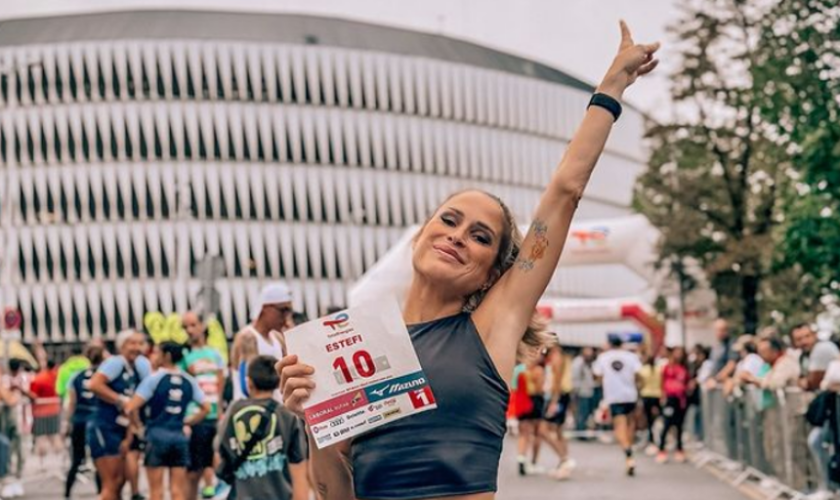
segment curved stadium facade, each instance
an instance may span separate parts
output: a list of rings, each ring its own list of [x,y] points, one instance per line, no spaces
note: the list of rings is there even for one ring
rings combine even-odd
[[[76,342],[141,324],[145,311],[183,311],[194,302],[199,283],[196,266],[206,255],[221,255],[226,274],[216,283],[221,295],[220,319],[229,333],[247,322],[251,302],[264,281],[281,278],[293,286],[297,307],[314,317],[327,305],[344,303],[348,284],[371,266],[410,225],[420,223],[446,194],[470,186],[495,192],[510,205],[521,222],[527,219],[583,112],[592,88],[583,82],[538,63],[451,38],[341,20],[303,16],[171,11],[140,11],[12,20],[0,23],[0,218],[2,225],[0,304],[19,305],[24,317],[24,341]],[[581,208],[580,217],[602,217],[629,214],[630,186],[645,162],[641,148],[642,116],[629,108],[617,127]]]

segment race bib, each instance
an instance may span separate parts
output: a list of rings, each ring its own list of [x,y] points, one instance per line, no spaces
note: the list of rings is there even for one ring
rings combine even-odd
[[[305,417],[319,449],[347,439],[412,414],[436,408],[434,396],[420,365],[395,300],[384,303],[355,307],[299,326],[285,333],[288,352],[297,355],[301,361],[315,368],[314,380],[316,387],[305,407]]]

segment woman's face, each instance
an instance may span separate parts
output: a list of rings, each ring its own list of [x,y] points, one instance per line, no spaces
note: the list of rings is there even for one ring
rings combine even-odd
[[[157,369],[163,366],[164,356],[162,351],[159,346],[155,345],[152,350],[150,354],[150,362],[153,368]]]
[[[134,361],[139,355],[143,354],[146,345],[144,336],[139,333],[135,333],[125,341],[121,347],[120,352],[128,361]]]
[[[480,289],[496,278],[493,270],[504,229],[504,213],[498,203],[486,194],[478,192],[464,192],[453,197],[441,205],[420,233],[414,244],[413,265],[415,272],[435,282],[445,282],[448,290],[454,294],[465,297]]]

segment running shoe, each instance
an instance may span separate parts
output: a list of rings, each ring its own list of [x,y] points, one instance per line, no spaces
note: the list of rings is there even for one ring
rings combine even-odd
[[[551,476],[555,479],[559,481],[566,480],[570,478],[574,465],[569,463],[569,461],[565,461],[554,471],[552,472]]]
[[[667,462],[668,460],[668,455],[665,451],[660,451],[656,456],[655,462],[659,464],[663,464]]]
[[[215,486],[208,485],[201,489],[201,496],[203,500],[211,500],[215,498],[216,494],[216,490]]]
[[[517,457],[519,476],[523,476],[527,475],[526,461],[525,457],[521,455]]]
[[[636,476],[635,475],[635,462],[633,458],[629,457],[627,457],[625,462],[626,470],[626,475],[630,477]]]
[[[652,443],[651,443],[649,444],[648,444],[644,451],[645,455],[649,456],[653,456],[656,455],[659,450],[658,446],[657,446]]]
[[[226,483],[218,479],[215,488],[215,496],[212,498],[215,500],[227,500],[230,493],[231,487]]]
[[[686,461],[686,456],[684,452],[682,451],[677,451],[674,456],[675,462],[680,463],[685,463]]]
[[[527,463],[525,467],[526,473],[528,475],[540,475],[546,473],[546,469],[540,465],[531,463]]]

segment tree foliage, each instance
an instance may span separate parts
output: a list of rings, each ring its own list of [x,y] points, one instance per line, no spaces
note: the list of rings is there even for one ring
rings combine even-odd
[[[720,313],[740,320],[743,331],[756,332],[761,321],[771,316],[788,317],[795,310],[815,307],[817,296],[794,292],[810,301],[791,304],[790,282],[811,290],[809,279],[803,279],[798,267],[776,255],[784,232],[784,208],[797,173],[792,162],[795,153],[785,132],[776,122],[778,117],[764,111],[778,97],[763,90],[768,81],[755,77],[756,70],[768,71],[769,49],[761,40],[778,7],[777,2],[738,0],[697,0],[683,3],[684,17],[673,30],[679,42],[682,63],[672,77],[672,96],[680,115],[670,124],[650,124],[647,135],[653,148],[649,170],[640,177],[636,187],[635,206],[663,232],[659,260],[673,270],[683,269],[687,262],[699,263],[718,296]]]
[[[786,201],[787,221],[778,262],[783,266],[800,265],[807,277],[825,293],[840,295],[840,4],[835,0],[783,0],[776,3],[761,25],[760,43],[765,49],[754,70],[756,85],[767,97],[768,102],[762,111],[766,118],[777,125],[780,139],[791,153],[796,170],[794,177],[795,187]]]

